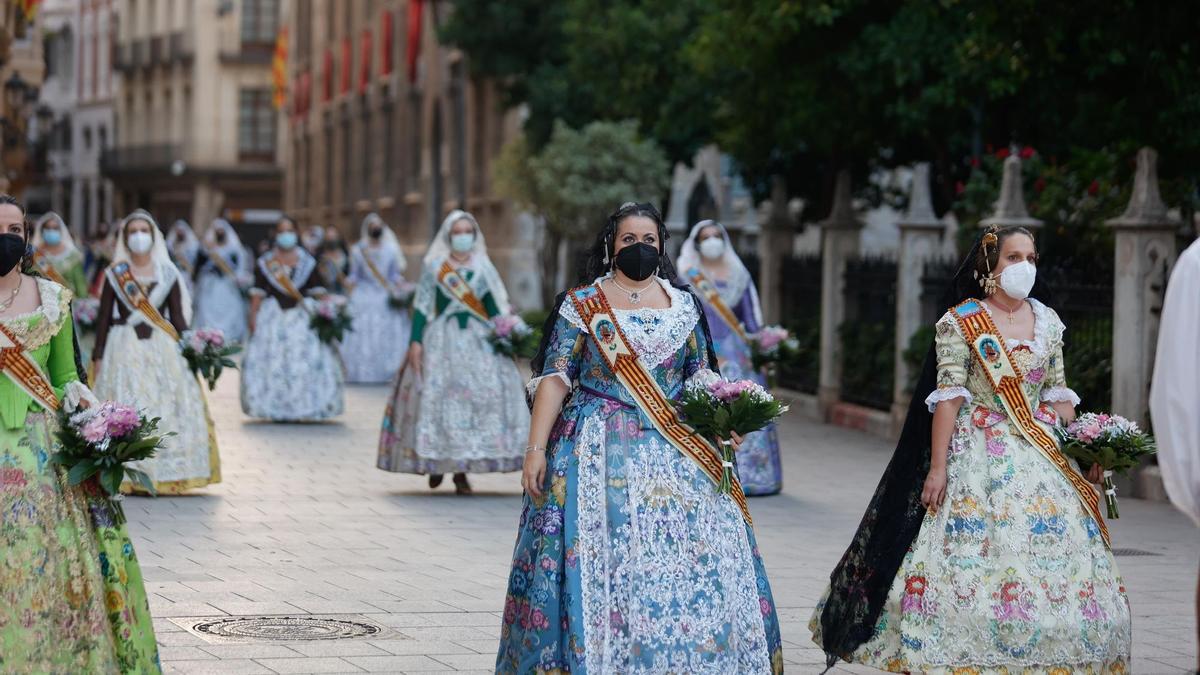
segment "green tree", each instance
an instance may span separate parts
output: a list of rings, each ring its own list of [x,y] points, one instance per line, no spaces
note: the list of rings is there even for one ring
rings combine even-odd
[[[542,244],[543,300],[549,305],[558,289],[553,287],[559,275],[560,250],[589,244],[604,216],[625,201],[651,201],[663,193],[669,173],[668,161],[656,142],[640,135],[635,120],[619,122],[593,122],[576,131],[561,121],[556,123],[549,142],[535,154],[529,142],[520,137],[506,146],[496,167],[497,187],[505,195],[543,219],[545,223],[545,238]]]

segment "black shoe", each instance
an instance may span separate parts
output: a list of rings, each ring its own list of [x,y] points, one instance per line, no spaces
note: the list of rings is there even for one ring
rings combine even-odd
[[[465,473],[456,473],[453,477],[453,481],[456,487],[456,493],[459,495],[469,495],[473,492]]]
[[[435,489],[441,485],[444,479],[444,474],[430,474],[429,479],[429,486],[431,489]]]

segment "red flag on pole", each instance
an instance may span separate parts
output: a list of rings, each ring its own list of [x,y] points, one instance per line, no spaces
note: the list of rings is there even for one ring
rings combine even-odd
[[[384,10],[382,17],[381,34],[381,73],[386,76],[391,74],[393,69],[393,46],[394,42],[393,29],[393,16],[391,10]]]
[[[361,34],[360,55],[360,63],[358,89],[360,93],[365,93],[368,87],[370,79],[372,54],[372,33],[370,29],[364,29]]]
[[[420,52],[420,45],[422,30],[424,0],[409,0],[408,9],[407,42],[406,46],[408,79],[410,83],[415,83],[417,76],[417,63]]]

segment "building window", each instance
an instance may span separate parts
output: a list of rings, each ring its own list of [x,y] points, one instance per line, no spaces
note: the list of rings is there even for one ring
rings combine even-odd
[[[344,204],[351,205],[352,196],[351,185],[352,179],[352,164],[351,160],[352,150],[351,126],[349,116],[343,118],[341,126],[341,143],[342,159],[341,164],[342,192],[341,196]]]
[[[241,39],[244,44],[273,44],[275,40],[278,26],[279,0],[242,0],[242,10]]]
[[[369,199],[371,192],[371,163],[374,153],[370,150],[374,136],[372,125],[372,117],[368,108],[364,107],[362,115],[361,138],[362,142],[358,145],[361,156],[361,181],[359,196],[363,199]]]
[[[92,148],[92,131],[90,127],[84,127],[82,131],[83,147],[85,152],[91,152]]]
[[[414,93],[409,98],[410,111],[409,118],[409,141],[408,145],[409,157],[409,167],[407,188],[408,192],[416,192],[420,190],[420,178],[422,167],[422,141],[423,137],[422,100],[418,94]]]
[[[393,145],[394,141],[394,107],[389,99],[382,108],[383,126],[381,144],[383,152],[383,162],[380,189],[381,194],[386,194],[393,189],[392,181],[395,175],[395,170],[393,163],[395,156]]]
[[[269,161],[274,160],[276,132],[275,128],[276,116],[271,100],[271,92],[267,89],[245,89],[240,92],[239,123],[239,156],[243,159],[252,159]]]

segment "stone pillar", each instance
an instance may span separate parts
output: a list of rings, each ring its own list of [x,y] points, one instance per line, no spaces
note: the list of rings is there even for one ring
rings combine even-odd
[[[922,277],[926,263],[939,254],[945,229],[943,221],[937,218],[932,205],[929,184],[929,163],[919,163],[914,166],[911,191],[907,211],[898,224],[901,231],[897,273],[894,383],[892,414],[894,432],[898,433],[906,415],[911,393],[907,389],[910,370],[903,356],[913,334],[920,328],[922,320]]]
[[[1023,186],[1021,172],[1021,161],[1015,148],[1004,163],[1000,195],[996,202],[993,215],[980,221],[980,228],[994,225],[1002,228],[1006,227],[1021,226],[1036,232],[1042,226],[1043,222],[1030,216],[1027,210],[1023,194]]]
[[[841,372],[841,344],[839,329],[846,316],[846,303],[844,294],[846,261],[858,253],[863,225],[855,214],[851,200],[850,174],[844,169],[837,176],[833,204],[829,216],[818,224],[822,231],[822,275],[818,404],[821,418],[828,421],[831,408],[840,400]]]
[[[782,260],[792,252],[793,222],[788,213],[786,183],[782,176],[773,176],[769,215],[764,223],[762,232],[758,239],[758,248],[760,263],[758,290],[765,320],[769,325],[782,322],[780,296],[782,276]]]
[[[1148,393],[1153,367],[1153,357],[1157,342],[1158,316],[1168,272],[1176,257],[1175,233],[1180,224],[1170,217],[1160,195],[1156,167],[1157,153],[1148,146],[1138,151],[1136,172],[1130,203],[1122,215],[1105,222],[1115,231],[1115,263],[1113,329],[1112,411],[1145,426],[1148,407]]]

